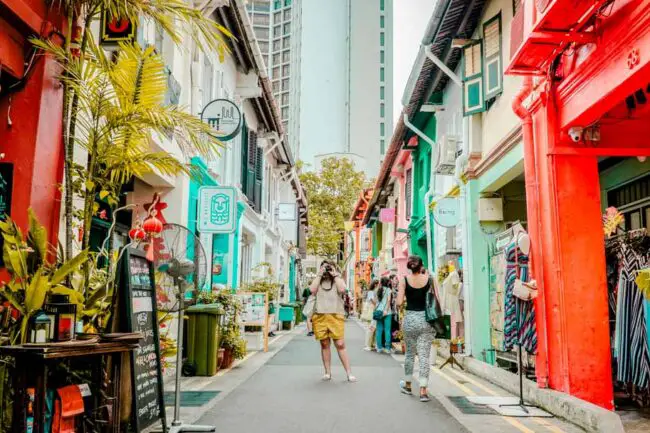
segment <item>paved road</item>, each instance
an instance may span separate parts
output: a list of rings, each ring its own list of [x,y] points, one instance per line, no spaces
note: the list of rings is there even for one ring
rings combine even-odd
[[[360,382],[352,384],[345,381],[345,374],[336,357],[333,363],[333,380],[327,383],[320,381],[322,370],[318,345],[313,339],[298,335],[257,372],[202,417],[199,423],[217,426],[219,432],[309,433],[331,432],[342,433],[419,432],[426,426],[433,427],[435,431],[448,433],[467,432],[435,398],[430,403],[421,403],[417,398],[405,396],[399,393],[398,384],[402,376],[402,367],[392,357],[362,351],[363,331],[355,323],[349,322],[346,329],[348,345],[354,372]]]

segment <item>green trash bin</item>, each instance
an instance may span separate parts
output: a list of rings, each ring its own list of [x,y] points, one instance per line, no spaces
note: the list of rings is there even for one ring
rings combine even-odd
[[[220,340],[220,321],[222,313],[221,307],[217,304],[202,304],[189,307],[186,311],[188,318],[187,343],[187,363],[195,368],[195,375],[200,376],[214,376],[218,370],[218,355]]]

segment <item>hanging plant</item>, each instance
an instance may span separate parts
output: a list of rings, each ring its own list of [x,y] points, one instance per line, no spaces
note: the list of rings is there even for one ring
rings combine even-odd
[[[610,237],[617,231],[619,226],[624,223],[624,216],[614,207],[608,207],[603,217],[603,228],[605,236]]]

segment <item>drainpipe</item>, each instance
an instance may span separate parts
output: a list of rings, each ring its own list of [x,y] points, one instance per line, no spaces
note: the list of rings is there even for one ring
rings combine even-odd
[[[524,152],[524,167],[526,175],[526,186],[527,204],[527,210],[534,223],[528,225],[528,229],[534,242],[540,242],[541,215],[539,208],[539,197],[538,192],[539,180],[537,171],[532,114],[522,103],[530,96],[533,90],[532,77],[524,77],[523,86],[515,97],[512,104],[513,111],[522,120],[522,129]],[[548,339],[546,327],[546,321],[543,262],[540,254],[531,254],[531,266],[533,270],[533,275],[537,278],[539,285],[539,293],[536,303],[536,313],[539,318],[537,323],[543,325],[537,327],[540,338],[544,341],[545,353],[537,357],[537,367],[538,381],[541,387],[548,388]],[[537,252],[542,252],[538,244]],[[535,253],[535,244],[533,243],[533,253]]]

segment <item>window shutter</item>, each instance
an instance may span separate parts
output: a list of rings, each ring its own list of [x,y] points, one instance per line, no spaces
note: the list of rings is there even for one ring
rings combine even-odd
[[[406,206],[405,213],[406,219],[410,219],[411,215],[412,201],[412,169],[408,169],[406,173],[405,186],[405,208]]]
[[[478,40],[467,45],[463,48],[463,63],[462,67],[463,77],[463,107],[465,116],[478,113],[485,110],[485,104],[483,82],[482,41]]]
[[[502,52],[502,42],[501,15],[500,13],[485,23],[483,27],[484,53],[483,63],[484,61],[484,73],[485,99],[489,100],[501,94],[503,90],[503,75]]]
[[[255,203],[255,164],[257,156],[257,134],[255,131],[249,130],[248,134],[249,136],[248,142],[247,159],[247,179],[245,193],[250,202]]]
[[[262,209],[263,187],[263,182],[264,158],[263,149],[256,146],[255,176],[254,192],[255,198],[254,202],[256,211],[260,213]]]
[[[242,121],[241,140],[241,181],[240,181],[242,192],[246,195],[247,189],[246,191],[248,168],[248,129],[245,116]]]

